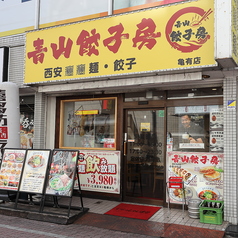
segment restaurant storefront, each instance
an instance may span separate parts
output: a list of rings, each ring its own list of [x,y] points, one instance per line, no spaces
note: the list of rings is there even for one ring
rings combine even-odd
[[[187,198],[198,198],[200,192],[206,190],[221,200],[223,196],[223,152],[224,148],[223,135],[223,92],[222,87],[211,87],[182,90],[146,91],[113,95],[105,95],[94,97],[57,97],[57,105],[56,144],[56,148],[79,148],[82,158],[79,162],[79,172],[83,181],[81,187],[89,195],[99,197],[112,197],[126,201],[165,205],[167,193],[166,187],[169,176],[182,176],[177,169],[187,171],[183,175],[186,188],[190,192]],[[191,134],[186,138],[185,133],[181,128],[183,115],[189,115],[196,134],[200,127],[203,135],[193,135],[189,128],[187,132]],[[209,167],[219,176],[204,179],[203,174],[199,174],[200,168]],[[181,191],[171,191],[173,203],[182,203]],[[188,141],[192,138],[202,138],[202,141]],[[178,157],[182,156],[184,161],[188,158],[186,163]],[[103,162],[106,169],[102,168]],[[214,171],[219,168],[219,173]],[[217,162],[214,157],[218,158]]]
[[[10,68],[16,67],[20,54],[24,63],[24,70],[11,72],[10,77],[16,83],[24,78],[20,91],[22,99],[29,96],[35,100],[21,106],[25,111],[22,115],[23,122],[31,122],[28,129],[20,131],[28,139],[27,146],[24,139],[22,146],[40,149],[75,149],[80,151],[78,166],[81,186],[84,196],[167,206],[168,196],[176,207],[183,202],[181,190],[171,188],[168,194],[166,188],[169,177],[173,176],[182,177],[188,199],[193,198],[224,200],[225,207],[224,214],[226,221],[237,223],[237,212],[233,212],[233,202],[237,198],[235,181],[237,177],[236,162],[237,135],[236,131],[237,119],[236,111],[237,89],[237,48],[235,44],[236,31],[232,28],[232,34],[226,26],[230,25],[225,11],[220,8],[222,0],[206,1],[207,0],[177,1],[156,1],[166,5],[160,5],[154,1],[147,10],[132,4],[120,6],[121,1],[114,1],[117,8],[114,15],[104,14],[89,18],[69,21],[65,20],[64,25],[43,24],[41,29],[33,30],[14,38],[20,47],[11,46]],[[128,8],[131,12],[123,13],[123,7]],[[6,39],[2,39],[1,45],[5,45]],[[227,49],[226,45],[232,45],[233,49]],[[228,1],[235,6],[235,1]],[[228,36],[233,35],[233,41]]]
[[[214,199],[223,199],[223,154],[224,150],[223,133],[223,81],[219,79],[209,82],[210,78],[201,69],[217,68],[217,64],[214,58],[214,33],[213,4],[201,0],[193,3],[193,8],[188,3],[161,8],[157,8],[109,17],[30,32],[27,35],[25,83],[39,85],[38,90],[44,108],[47,97],[52,98],[47,107],[56,109],[55,129],[46,132],[48,139],[55,148],[80,149],[79,170],[81,186],[86,195],[91,196],[111,198],[119,200],[165,205],[169,197],[174,204],[180,204],[183,200],[180,189],[171,190],[167,193],[167,180],[172,176],[182,177],[188,198],[193,198],[214,196]],[[202,16],[206,13],[207,20],[189,27],[192,23],[194,14]],[[183,74],[178,71],[164,73],[168,68],[189,71]],[[199,172],[210,166],[209,174]],[[48,116],[45,120],[49,123],[54,117]],[[160,17],[167,11],[166,18]],[[159,58],[157,52],[162,52]],[[32,77],[33,70],[36,77]]]

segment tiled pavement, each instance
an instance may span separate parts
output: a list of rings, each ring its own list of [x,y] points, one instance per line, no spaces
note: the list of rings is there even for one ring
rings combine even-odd
[[[53,238],[51,237],[60,238],[128,238],[132,237],[139,238],[147,238],[148,236],[137,234],[133,234],[120,231],[117,231],[101,228],[84,225],[78,224],[62,225],[46,222],[26,219],[17,217],[0,215],[0,238],[20,238],[18,237],[27,238]]]
[[[84,207],[89,208],[89,212],[88,212],[76,220],[73,224],[67,225],[61,225],[47,222],[25,219],[17,217],[0,215],[0,238],[16,238],[21,237],[28,238],[32,237],[37,238],[47,238],[51,237],[62,238],[76,238],[80,237],[97,238],[99,237],[104,238],[127,238],[131,237],[140,238],[156,237],[177,238],[219,238],[226,237],[224,231],[228,224],[226,221],[221,225],[216,225],[200,223],[198,219],[193,219],[188,216],[188,211],[183,211],[179,209],[174,209],[162,208],[147,221],[107,215],[103,214],[119,204],[121,202],[87,198],[83,198]],[[72,206],[81,206],[79,197],[73,197]],[[59,200],[59,204],[69,204],[63,198]]]
[[[228,223],[224,221],[222,225],[216,225],[210,224],[200,223],[199,219],[193,219],[189,217],[188,213],[189,212],[185,210],[185,211],[178,209],[169,209],[164,207],[161,209],[150,218],[149,221],[165,223],[168,223],[184,225],[203,228],[207,228],[217,230],[223,230],[227,227]],[[83,203],[84,207],[90,208],[89,213],[103,214],[105,213],[119,204],[121,202],[96,199],[87,198],[83,198]],[[79,202],[77,198],[74,199],[72,204],[74,205],[75,202]]]
[[[225,234],[225,230],[229,223],[224,221],[222,225],[217,225],[201,223],[199,219],[194,219],[189,217],[188,211],[180,209],[169,209],[165,207],[161,209],[156,213],[147,221],[140,220],[113,216],[107,215],[102,215],[106,212],[118,205],[120,202],[96,199],[87,198],[83,198],[84,207],[89,208],[89,212],[77,220],[74,224],[80,224],[109,229],[114,230],[121,231],[150,236],[157,237],[166,237],[181,238],[179,237],[187,238],[185,237],[194,238],[198,237],[201,238],[213,238],[223,237]],[[77,203],[78,199],[73,200],[73,204]]]

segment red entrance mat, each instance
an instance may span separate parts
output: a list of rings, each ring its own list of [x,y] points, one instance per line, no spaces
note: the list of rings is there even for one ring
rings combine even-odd
[[[125,217],[129,218],[133,218],[138,219],[147,220],[154,215],[157,211],[161,209],[161,207],[150,206],[138,205],[121,203],[115,207],[104,214],[111,215]]]

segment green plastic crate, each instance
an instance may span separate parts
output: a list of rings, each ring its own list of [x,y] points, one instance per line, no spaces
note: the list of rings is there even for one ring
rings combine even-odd
[[[211,224],[220,225],[223,223],[224,215],[224,201],[208,200],[204,200],[199,206],[200,218],[200,222],[203,223],[207,223]],[[204,204],[207,204],[207,202],[212,202],[221,203],[220,207],[218,208],[208,207],[204,207]]]

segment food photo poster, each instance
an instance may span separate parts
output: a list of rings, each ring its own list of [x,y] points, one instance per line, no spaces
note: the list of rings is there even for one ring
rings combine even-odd
[[[68,196],[68,197],[72,196],[73,188],[74,184],[74,180],[76,172],[78,156],[79,152],[76,150],[54,150],[53,152],[52,159],[50,163],[50,169],[46,184],[46,192],[44,192],[48,195],[63,196]]]
[[[8,190],[17,191],[19,187],[19,184],[23,166],[25,158],[26,150],[24,149],[5,149],[3,153],[3,155],[0,170],[0,189],[4,190]]]
[[[223,165],[224,157],[223,153],[201,152],[168,152],[167,155],[168,163],[167,167],[168,175],[168,181],[170,177],[182,177],[183,183],[185,190],[185,196],[186,200],[194,198],[198,198],[202,200],[223,200],[223,186],[224,174]],[[168,190],[167,199],[172,203],[182,203],[185,201],[184,197],[183,190],[179,188],[169,188]]]
[[[224,150],[224,145],[223,128],[223,121],[224,121],[223,117],[223,113],[222,109],[217,109],[210,112],[210,152],[223,152]]]
[[[49,158],[50,158],[51,150],[27,150],[24,166],[22,173],[22,176],[19,191],[24,192],[40,194],[44,193],[43,192],[45,181],[46,174],[48,166]]]

